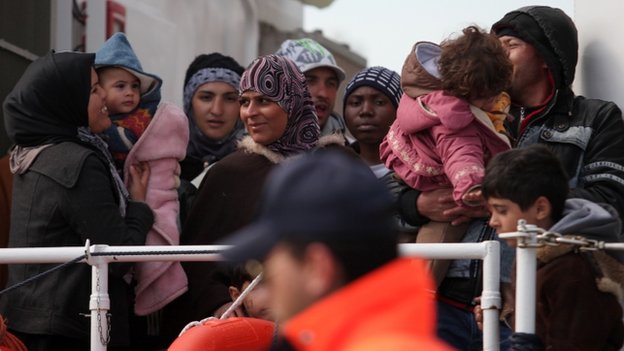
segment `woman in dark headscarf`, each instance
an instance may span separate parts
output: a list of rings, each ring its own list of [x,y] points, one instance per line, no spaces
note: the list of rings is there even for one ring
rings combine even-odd
[[[243,137],[245,130],[242,122],[239,117],[240,107],[238,99],[240,78],[244,70],[233,58],[217,53],[198,55],[190,64],[185,74],[183,100],[184,110],[189,122],[189,142],[185,159],[180,162],[181,174],[181,181],[178,191],[180,206],[179,218],[181,223],[185,223],[188,212],[197,193],[197,189],[208,167],[236,150],[238,141]]]
[[[117,173],[104,143],[96,134],[105,130],[111,123],[104,103],[105,93],[98,83],[97,76],[93,68],[94,54],[64,52],[47,54],[30,65],[4,102],[5,125],[10,138],[15,144],[11,152],[11,169],[14,179],[9,247],[83,246],[87,238],[94,244],[126,245],[143,244],[147,233],[153,222],[153,215],[149,207],[143,203],[150,170],[141,164],[131,167],[131,179],[128,193]],[[90,327],[88,315],[91,284],[91,268],[84,264],[76,264],[45,276],[27,286],[8,293],[0,298],[0,313],[10,321],[10,327],[25,343],[29,350],[63,350],[88,349]],[[128,324],[128,296],[132,291],[122,278],[129,265],[111,265],[109,284],[112,318],[111,345],[124,346],[129,345]],[[52,267],[44,264],[18,264],[9,267],[9,285],[16,284]]]
[[[189,119],[190,137],[186,158],[181,163],[181,179],[191,181],[201,173],[205,168],[236,150],[236,144],[243,137],[244,128],[239,116],[239,104],[238,100],[240,77],[244,70],[233,58],[216,53],[198,55],[189,66],[185,75],[183,100],[184,110]]]
[[[345,141],[339,136],[329,136],[319,139],[320,129],[304,76],[293,62],[281,56],[270,55],[257,58],[242,75],[240,86],[240,115],[249,135],[242,139],[237,150],[214,165],[207,173],[199,189],[199,193],[183,230],[181,242],[188,245],[212,244],[250,222],[258,204],[260,193],[268,173],[275,165],[289,158],[321,146],[334,145],[341,148]],[[214,263],[182,263],[189,279],[189,291],[167,307],[164,321],[171,337],[175,337],[188,321],[202,319],[213,314],[220,315],[231,302],[227,286],[210,277]]]

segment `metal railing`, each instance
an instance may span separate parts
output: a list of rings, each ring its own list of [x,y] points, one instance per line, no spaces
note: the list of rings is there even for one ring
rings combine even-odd
[[[9,248],[0,249],[0,264],[31,263],[63,263],[83,257],[79,262],[92,265],[92,290],[89,303],[91,324],[90,347],[91,351],[104,351],[107,346],[109,325],[108,314],[110,303],[108,292],[108,265],[112,262],[186,261],[219,261],[223,259],[218,253],[229,247],[220,245],[178,246],[123,246],[91,245],[88,240],[84,247]],[[500,244],[496,241],[487,241],[479,243],[436,244],[399,244],[399,251],[402,256],[416,256],[432,259],[483,259],[483,292],[481,302],[483,310],[484,350],[499,350],[498,312],[501,305],[501,298],[499,290],[500,260]]]
[[[516,287],[515,296],[516,300],[515,311],[515,332],[535,334],[536,317],[536,288],[537,266],[537,249],[547,245],[571,244],[577,246],[580,251],[607,250],[624,250],[624,243],[616,242],[607,242],[589,239],[580,236],[570,237],[565,237],[558,233],[550,232],[533,225],[527,224],[525,220],[518,220],[517,232],[498,234],[501,239],[517,239],[516,258]]]
[[[456,243],[434,244],[399,244],[399,250],[402,256],[415,256],[432,259],[478,259],[483,260],[483,288],[481,298],[481,307],[483,311],[483,349],[486,350],[498,351],[500,339],[499,332],[499,311],[501,307],[500,280],[500,243],[497,241],[486,241],[478,243]]]

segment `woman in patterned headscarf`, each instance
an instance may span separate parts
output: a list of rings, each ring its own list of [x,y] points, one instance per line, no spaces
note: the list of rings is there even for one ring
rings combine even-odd
[[[304,76],[293,62],[281,56],[269,55],[257,59],[243,74],[240,86],[241,117],[253,142],[263,146],[274,153],[271,158],[277,161],[284,158],[312,148],[317,144],[320,132],[319,123],[311,99]],[[247,139],[247,144],[251,146],[251,140]]]
[[[213,244],[236,230],[249,223],[256,210],[264,183],[268,173],[275,165],[286,159],[318,147],[345,143],[340,136],[328,136],[319,139],[320,129],[304,76],[293,62],[281,56],[269,55],[256,59],[242,75],[240,86],[241,118],[249,134],[239,142],[238,150],[227,156],[210,168],[201,185],[195,202],[183,227],[181,242],[187,245]],[[231,302],[227,286],[210,277],[215,265],[209,262],[201,263],[183,262],[189,281],[189,291],[166,308],[164,321],[166,332],[170,338],[176,337],[181,328],[190,321],[202,319],[213,314],[220,315]]]

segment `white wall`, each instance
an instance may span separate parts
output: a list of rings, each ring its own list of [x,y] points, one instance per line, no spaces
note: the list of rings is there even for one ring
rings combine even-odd
[[[624,22],[621,17],[624,12],[624,1],[618,0],[575,0],[574,20],[579,32],[579,62],[577,66],[576,77],[574,88],[577,94],[616,102],[620,108],[624,108],[624,39]]]
[[[233,57],[245,68],[258,54],[258,45],[260,38],[259,21],[272,23],[282,30],[292,30],[303,27],[303,4],[296,0],[116,0],[126,8],[126,33],[145,71],[159,75],[163,80],[162,99],[172,101],[181,106],[184,75],[189,64],[198,55],[204,53],[219,52]]]
[[[257,56],[257,43],[259,36],[256,0],[180,0],[176,1],[162,0],[116,0],[126,7],[126,33],[145,71],[159,75],[163,79],[162,100],[173,101],[181,106],[184,74],[189,64],[197,55],[204,53],[219,52],[233,57],[244,66]]]

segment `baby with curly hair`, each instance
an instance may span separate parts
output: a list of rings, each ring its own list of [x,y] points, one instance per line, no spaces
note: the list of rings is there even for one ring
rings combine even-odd
[[[494,155],[510,148],[510,141],[504,133],[503,121],[506,115],[504,110],[509,107],[509,96],[504,92],[511,84],[512,66],[504,49],[497,38],[473,25],[464,29],[462,35],[444,41],[440,46],[427,42],[418,42],[404,64],[401,82],[405,93],[401,99],[397,112],[397,117],[380,147],[380,155],[387,167],[393,170],[409,186],[420,191],[429,191],[444,188],[453,188],[453,198],[459,206],[484,206],[480,188],[486,164]],[[459,242],[466,230],[466,226],[451,226],[449,222],[431,222],[421,226],[415,242]],[[450,261],[432,261],[431,266],[437,284],[444,278]]]

